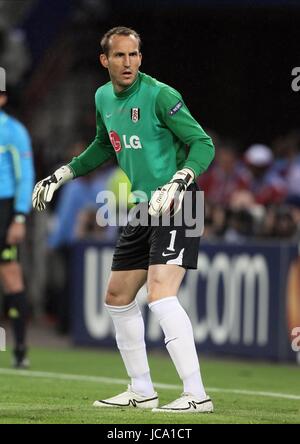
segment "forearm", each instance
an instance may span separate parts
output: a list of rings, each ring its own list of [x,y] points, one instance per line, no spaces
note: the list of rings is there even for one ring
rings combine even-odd
[[[206,135],[207,136],[200,139],[194,140],[190,145],[190,149],[189,154],[184,164],[184,167],[192,169],[194,172],[196,177],[203,173],[208,167],[214,158],[215,154],[215,150],[214,146],[210,137]]]
[[[77,177],[85,175],[92,171],[101,165],[106,161],[115,155],[115,153],[110,141],[108,133],[96,104],[96,135],[94,140],[78,157],[74,157],[68,165],[72,171],[75,177]],[[99,94],[99,89],[95,95]]]
[[[85,175],[92,171],[101,165],[110,158],[114,156],[114,152],[112,146],[108,146],[103,144],[100,144],[96,137],[94,141],[89,145],[85,151],[81,153],[78,157],[74,157],[68,165],[74,173],[74,177],[77,177]]]

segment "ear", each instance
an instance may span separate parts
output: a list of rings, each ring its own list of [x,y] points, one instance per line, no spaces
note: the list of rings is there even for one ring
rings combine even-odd
[[[141,66],[142,60],[142,53],[139,53],[140,59],[139,68]]]
[[[103,53],[104,54],[100,54],[99,58],[100,62],[104,68],[108,68],[108,61],[107,56]]]

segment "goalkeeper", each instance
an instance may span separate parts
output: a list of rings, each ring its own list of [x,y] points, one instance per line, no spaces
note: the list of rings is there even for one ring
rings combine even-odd
[[[127,391],[108,399],[95,401],[94,405],[98,407],[131,407],[150,408],[162,412],[213,412],[213,405],[203,386],[191,323],[187,314],[178,300],[177,293],[187,269],[196,269],[199,246],[199,238],[185,236],[186,226],[172,226],[172,217],[170,226],[134,226],[129,223],[123,230],[116,246],[106,296],[105,306],[113,321],[116,333],[116,342],[131,381]],[[174,214],[181,210],[183,196],[186,190],[196,191],[195,178],[207,169],[214,156],[214,148],[210,138],[191,115],[179,93],[172,88],[139,71],[142,58],[140,50],[141,43],[139,35],[133,30],[125,27],[116,27],[107,32],[101,40],[102,52],[100,59],[102,66],[108,70],[111,81],[98,89],[95,96],[97,129],[95,139],[83,153],[36,185],[33,195],[33,207],[42,211],[57,189],[68,180],[87,174],[114,156],[130,180],[133,194],[138,197],[140,190],[147,194],[149,201],[149,215],[160,216],[165,213]],[[164,406],[158,408],[158,397],[153,387],[148,364],[144,336],[144,324],[141,312],[135,299],[138,291],[147,282],[149,308],[157,318],[164,333],[166,347],[183,383],[183,396]],[[186,157],[186,145],[190,147]]]

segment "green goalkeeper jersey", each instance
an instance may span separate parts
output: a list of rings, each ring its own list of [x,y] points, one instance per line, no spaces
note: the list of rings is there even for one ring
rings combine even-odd
[[[136,201],[145,200],[139,196],[139,191],[143,191],[150,200],[152,191],[168,182],[177,170],[187,167],[193,170],[196,177],[206,170],[214,156],[214,147],[211,139],[191,115],[180,94],[174,89],[139,71],[136,81],[131,86],[116,94],[111,81],[98,89],[95,96],[97,129],[96,137],[83,153],[73,159],[69,165],[74,173],[75,177],[85,175],[115,155],[119,164],[128,177],[132,185],[132,192],[136,197]],[[186,146],[189,148],[188,156]]]

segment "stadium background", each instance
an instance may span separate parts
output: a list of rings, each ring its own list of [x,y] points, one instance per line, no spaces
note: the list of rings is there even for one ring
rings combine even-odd
[[[37,177],[43,178],[94,137],[94,91],[108,79],[98,62],[100,36],[109,28],[120,24],[135,28],[142,35],[143,71],[173,86],[181,92],[192,113],[213,137],[217,146],[230,140],[240,160],[251,143],[263,143],[275,148],[277,140],[292,131],[299,131],[299,92],[292,90],[292,68],[299,66],[300,4],[296,1],[189,1],[87,0],[39,0],[15,1],[0,1],[0,66],[6,69],[10,101],[8,109],[26,124],[32,136]],[[197,349],[205,356],[246,358],[246,364],[261,359],[276,362],[299,362],[299,340],[295,351],[291,346],[293,328],[300,326],[300,272],[298,257],[299,223],[294,220],[294,229],[289,236],[246,237],[231,244],[221,235],[205,239],[200,251],[200,263],[203,267],[196,278],[188,277],[183,285],[182,298],[187,310],[195,310],[194,322],[197,326]],[[96,345],[110,348],[114,345],[111,326],[100,308],[112,250],[114,233],[102,238],[102,233],[70,240],[59,239],[52,234],[60,212],[57,198],[48,213],[31,215],[29,235],[23,255],[31,305],[30,338],[32,346],[53,348]],[[155,347],[163,344],[145,308],[145,295],[141,294],[140,299],[145,313],[148,344]],[[111,173],[112,165],[99,173],[106,177]],[[231,289],[238,283],[235,299],[230,298]],[[245,294],[252,298],[249,315]],[[210,266],[216,271],[213,276],[204,271]],[[214,306],[209,306],[209,296],[214,298]],[[6,325],[6,320],[2,313],[1,324]],[[247,285],[251,287],[251,297],[247,292]],[[287,208],[283,200],[281,208]]]

